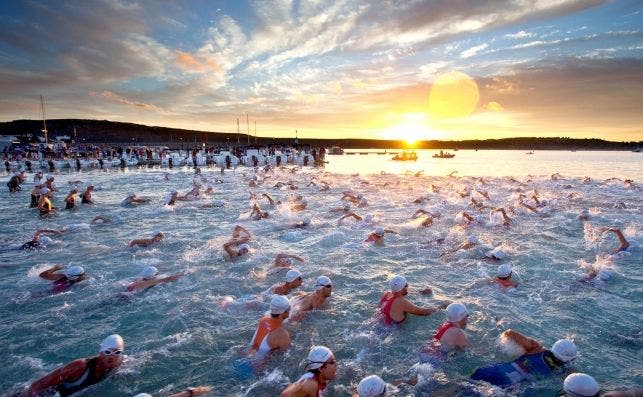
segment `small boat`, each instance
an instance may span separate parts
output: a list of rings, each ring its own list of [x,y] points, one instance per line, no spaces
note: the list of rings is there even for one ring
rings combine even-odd
[[[436,158],[451,158],[455,157],[455,154],[447,153],[449,152],[443,152],[441,149],[440,152],[437,154],[435,154],[431,157]]]
[[[640,153],[641,152],[641,148],[637,148],[637,149],[632,150],[632,152]]]
[[[332,146],[328,151],[328,153],[326,154],[333,155],[342,155],[344,154],[344,150],[341,147],[337,146]]]
[[[532,151],[528,151],[530,152],[527,152],[524,154],[531,155],[535,153]]]
[[[401,161],[416,161],[418,158],[417,153],[414,151],[403,151],[402,153],[398,153],[393,156],[392,160]]]

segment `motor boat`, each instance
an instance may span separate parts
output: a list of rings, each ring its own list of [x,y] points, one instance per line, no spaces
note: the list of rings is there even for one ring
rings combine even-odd
[[[403,151],[402,153],[398,153],[393,156],[392,160],[399,161],[416,161],[418,158],[417,153],[414,151]]]
[[[449,152],[443,152],[441,149],[440,152],[431,156],[434,158],[451,158],[455,157],[455,154],[447,153]]]
[[[333,146],[328,150],[327,154],[332,155],[342,155],[344,154],[344,150],[341,147],[337,146]]]

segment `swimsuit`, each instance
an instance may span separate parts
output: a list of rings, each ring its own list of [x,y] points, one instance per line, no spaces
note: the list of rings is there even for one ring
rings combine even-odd
[[[253,337],[251,344],[253,349],[257,350],[257,354],[263,357],[268,353],[271,349],[267,342],[267,337],[269,333],[281,326],[277,319],[273,319],[272,317],[264,317],[259,320],[259,323],[257,329]]]
[[[380,310],[382,317],[382,321],[387,325],[400,324],[405,320],[405,316],[401,321],[396,321],[391,317],[390,313],[392,306],[393,302],[399,297],[393,294],[389,294],[387,291],[382,297],[379,304]]]
[[[324,397],[324,391],[327,385],[328,384],[323,384],[319,381],[319,377],[318,375],[311,372],[307,372],[306,374],[302,375],[298,381],[296,382],[300,382],[303,381],[307,379],[312,379],[316,381],[317,385],[317,390],[316,397]]]
[[[541,352],[525,355],[509,363],[500,363],[485,367],[479,368],[471,375],[471,379],[485,381],[494,385],[505,387],[524,381],[532,381],[541,379],[550,376],[564,367],[563,363],[555,357],[551,351],[546,350]]]
[[[56,389],[61,397],[66,397],[98,382],[105,376],[99,377],[96,372],[96,368],[99,358],[97,356],[88,359],[86,369],[80,377],[74,381],[69,382],[65,382],[57,386]]]

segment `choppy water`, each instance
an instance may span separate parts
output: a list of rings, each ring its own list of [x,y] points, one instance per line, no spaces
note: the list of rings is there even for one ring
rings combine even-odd
[[[162,395],[191,385],[213,384],[216,395],[273,396],[303,372],[302,361],[313,343],[329,346],[339,359],[338,377],[329,387],[328,396],[346,396],[363,376],[374,373],[389,381],[407,377],[420,349],[444,319],[443,313],[410,319],[398,330],[382,333],[373,324],[378,300],[392,274],[404,273],[412,287],[434,287],[433,297],[411,292],[409,298],[417,304],[435,304],[443,299],[463,301],[472,313],[467,331],[474,348],[449,358],[445,366],[430,376],[431,381],[416,388],[402,387],[398,394],[450,393],[455,384],[461,383],[478,366],[499,360],[495,338],[506,328],[517,329],[549,345],[562,336],[574,337],[581,353],[575,367],[594,376],[605,390],[642,384],[641,363],[643,355],[641,250],[641,190],[618,181],[603,182],[612,176],[637,180],[643,173],[641,154],[625,152],[542,152],[527,156],[521,151],[459,151],[455,159],[439,160],[422,153],[417,163],[397,163],[379,155],[329,156],[326,169],[306,169],[296,173],[278,171],[255,190],[248,187],[250,169],[239,168],[222,176],[215,169],[203,169],[207,179],[223,178],[213,194],[198,202],[179,202],[174,212],[161,207],[161,198],[174,188],[186,193],[192,186],[193,171],[186,168],[170,170],[169,182],[162,179],[165,169],[58,173],[55,205],[60,206],[71,180],[93,181],[96,204],[44,220],[28,207],[30,183],[17,195],[2,191],[0,234],[5,251],[0,252],[2,302],[0,332],[4,364],[0,369],[0,390],[15,390],[74,358],[96,354],[101,339],[114,332],[125,337],[127,358],[116,374],[88,390],[85,395],[122,396],[145,392]],[[232,372],[239,349],[250,341],[257,321],[269,306],[254,297],[281,280],[282,274],[257,279],[251,275],[267,269],[278,252],[298,253],[308,259],[297,267],[304,275],[304,290],[313,290],[314,278],[325,273],[333,279],[333,295],[323,310],[307,315],[301,323],[289,326],[293,347],[270,358],[266,374],[243,380]],[[534,188],[547,205],[536,214],[520,211],[512,215],[513,225],[505,229],[487,210],[477,214],[483,222],[466,228],[455,223],[455,214],[469,209],[470,198],[456,194],[468,186],[489,192],[489,205],[508,207],[516,201],[520,189],[529,194]],[[473,286],[474,281],[493,275],[498,264],[480,259],[488,248],[501,245],[508,255],[506,260],[525,282],[517,290],[502,292],[492,286]],[[49,284],[36,275],[50,263],[82,264],[90,278],[61,295],[48,295]],[[87,223],[98,214],[116,219],[115,223],[95,226],[83,233],[67,233],[42,250],[31,252],[14,249],[31,238],[36,228],[61,228],[67,225]],[[260,203],[272,216],[259,222],[246,219],[251,207],[250,190],[284,200],[299,193],[308,201],[308,210],[295,214]],[[158,267],[162,273],[189,272],[181,281],[159,286],[126,299],[121,294],[148,263]],[[373,224],[337,223],[338,215],[327,210],[341,206],[341,192],[350,189],[364,194],[371,205],[356,212],[375,215]],[[235,261],[224,260],[221,247],[237,223],[254,233],[249,257]],[[596,232],[602,226],[620,227],[632,244],[631,253],[610,260],[596,258],[618,245],[613,235]],[[582,283],[582,263],[609,266],[614,276],[603,284]],[[387,235],[385,247],[373,247],[361,242],[377,224],[399,231],[399,235]],[[534,385],[525,385],[512,394],[548,395],[562,387],[560,378]],[[131,239],[151,236],[157,229],[167,233],[164,243],[149,249],[126,248]],[[442,214],[430,228],[422,228],[408,218],[419,207]],[[129,190],[154,199],[152,204],[127,209],[118,205]],[[471,233],[479,237],[481,247],[438,258],[443,251],[453,249]],[[320,193],[318,186],[305,187],[312,176],[329,181],[332,190]],[[287,226],[306,216],[312,219],[314,228],[296,231]],[[296,181],[298,191],[272,188],[276,181]],[[576,216],[587,207],[593,217],[585,228]],[[216,199],[226,201],[222,208],[200,208]],[[426,194],[431,200],[425,205],[413,204],[412,200]],[[443,245],[426,243],[438,237],[446,238]],[[234,296],[235,302],[226,306],[225,296]],[[524,186],[502,176],[514,175]],[[431,193],[430,185],[440,186],[440,193]],[[485,176],[484,185],[470,176]],[[549,179],[557,171],[564,179]],[[615,202],[623,202],[626,208],[614,208]],[[444,176],[457,169],[456,177]]]

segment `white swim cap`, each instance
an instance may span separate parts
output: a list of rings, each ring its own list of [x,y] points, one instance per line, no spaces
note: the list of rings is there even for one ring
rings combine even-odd
[[[370,215],[366,215],[364,218],[365,221],[367,222],[371,222],[373,220],[373,216],[369,214]]]
[[[499,266],[497,271],[498,277],[507,277],[511,275],[512,271],[511,267],[509,265],[505,264]]]
[[[473,235],[469,235],[467,238],[467,242],[472,244],[476,244],[478,243],[478,239],[477,237]]]
[[[400,275],[395,275],[390,281],[390,287],[392,292],[398,292],[402,290],[407,284],[407,281],[405,277]]]
[[[326,276],[319,276],[316,281],[316,290],[320,290],[328,286],[332,286],[332,283],[330,279]]]
[[[225,206],[225,201],[221,200],[213,200],[213,201],[212,205],[216,207],[221,207]]]
[[[40,189],[39,193],[42,194],[48,194],[50,191],[51,190],[45,187],[44,187]]]
[[[113,334],[105,338],[100,345],[100,351],[110,350],[114,349],[124,351],[124,342],[121,336],[117,334]]]
[[[246,249],[244,250],[248,251],[250,250],[250,246],[246,243],[243,243],[238,246],[238,250]]]
[[[85,273],[84,268],[80,266],[75,265],[68,268],[64,273],[67,278],[72,279],[76,279],[84,275]]]
[[[302,222],[302,224],[306,226],[306,225],[310,225],[311,223],[311,219],[309,217],[305,217]]]
[[[50,237],[46,236],[40,236],[40,237],[38,240],[39,245],[41,246],[45,246],[53,242],[53,241]]]
[[[505,253],[500,247],[496,247],[490,251],[485,254],[486,257],[491,259],[500,260],[501,260],[507,257]]]
[[[560,339],[552,345],[551,351],[554,355],[557,358],[565,363],[573,360],[577,357],[578,353],[577,347],[571,340],[567,339]]]
[[[301,272],[295,269],[292,269],[287,272],[285,277],[287,282],[292,282],[296,280],[297,278],[301,277]]]
[[[310,351],[307,358],[306,371],[317,369],[323,366],[333,355],[331,350],[324,346],[313,346]]]
[[[135,397],[154,397],[150,394],[146,393],[140,393],[134,396]]]
[[[130,197],[134,197],[136,194],[133,192],[129,192],[127,195],[128,199]]]
[[[50,180],[54,180],[54,177],[50,175],[45,178],[49,181]]]
[[[357,194],[357,198],[360,199],[362,199],[364,197],[363,194],[359,193],[361,194]]]
[[[381,237],[384,236],[384,228],[380,227],[377,227],[374,232],[376,235]]]
[[[386,384],[379,376],[375,375],[371,375],[364,378],[359,382],[358,387],[358,393],[359,397],[376,397],[381,395],[385,392],[386,388]]]
[[[290,308],[290,304],[288,299],[281,295],[273,295],[270,302],[270,308],[271,314],[281,314],[285,312]]]
[[[158,274],[158,270],[156,267],[152,266],[147,266],[141,271],[140,275],[144,280],[148,280],[154,278]]]
[[[461,320],[469,314],[464,304],[458,303],[452,303],[447,306],[446,311],[446,317],[449,322],[456,322]]]
[[[586,397],[592,397],[598,395],[600,388],[598,384],[595,379],[591,376],[586,374],[580,373],[572,373],[565,378],[564,383],[564,388],[565,392],[570,393],[575,397],[577,396]]]

